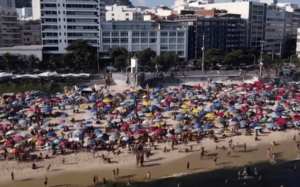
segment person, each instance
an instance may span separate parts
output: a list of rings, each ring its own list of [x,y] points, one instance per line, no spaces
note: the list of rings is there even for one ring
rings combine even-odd
[[[14,174],[15,173],[11,172],[11,178],[13,182],[14,180]]]
[[[119,168],[117,168],[116,171],[116,175],[118,178],[119,172]]]
[[[103,184],[106,184],[106,180],[107,179],[103,178]]]
[[[131,185],[130,180],[130,178],[128,178],[127,186],[130,186]]]
[[[45,175],[44,185],[47,186],[48,180],[46,176]]]
[[[267,153],[268,154],[268,158],[271,159],[271,149],[269,147]]]
[[[187,164],[187,170],[189,170],[190,165],[188,161]]]
[[[276,164],[274,163],[276,163],[275,158],[275,154],[273,154],[271,158],[270,163]]]
[[[51,164],[49,164],[47,168],[47,170],[48,172],[51,166]]]
[[[147,177],[147,181],[151,181],[150,180],[151,175],[149,171],[148,170]]]
[[[228,157],[230,157],[230,153],[232,152],[228,151],[227,156]]]
[[[297,171],[297,164],[295,164],[294,167],[294,171]]]
[[[94,175],[93,180],[94,186],[96,183],[96,175]]]
[[[115,180],[116,172],[115,174],[115,169],[113,169],[113,180]]]
[[[62,164],[65,164],[65,158],[62,159]]]
[[[217,165],[217,156],[215,156],[213,160],[214,160],[214,164]]]

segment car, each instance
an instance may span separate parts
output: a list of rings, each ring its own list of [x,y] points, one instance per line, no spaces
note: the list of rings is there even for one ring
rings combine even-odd
[[[112,66],[108,66],[104,69],[106,70],[114,72],[118,70],[118,69]]]

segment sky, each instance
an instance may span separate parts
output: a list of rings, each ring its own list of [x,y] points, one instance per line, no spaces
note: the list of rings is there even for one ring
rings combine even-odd
[[[130,1],[134,4],[132,5],[139,6],[145,6],[152,7],[162,5],[170,6],[169,7],[174,5],[174,1],[176,0],[162,0],[164,1],[160,0],[132,0]],[[278,0],[279,3],[289,3],[300,4],[299,1],[300,0]],[[226,2],[230,2],[230,0],[215,0],[215,3]]]

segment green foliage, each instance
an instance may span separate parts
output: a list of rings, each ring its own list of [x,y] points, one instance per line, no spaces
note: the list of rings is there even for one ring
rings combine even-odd
[[[225,56],[225,52],[222,49],[212,48],[205,51],[205,60],[204,58],[205,65],[216,65],[216,64],[221,62],[223,61]],[[202,58],[201,60],[198,64],[200,63],[202,66]]]
[[[272,57],[269,55],[265,54],[264,56],[263,54],[263,65],[265,66],[272,67],[273,61],[272,62]]]
[[[300,59],[296,57],[296,58],[293,59],[292,62],[295,66],[295,68],[296,68],[300,67]]]
[[[229,53],[226,55],[224,60],[226,63],[238,65],[241,63],[246,63],[253,62],[253,56],[250,56],[250,54],[254,54],[257,57],[259,53],[258,53],[256,49],[249,48],[245,48],[245,49],[234,50]]]
[[[156,56],[156,52],[149,48],[146,49],[135,53],[136,57],[141,60],[142,64],[145,64],[151,61],[152,58],[153,60]]]
[[[153,61],[154,64],[157,64],[161,66],[163,70],[167,70],[172,66],[178,65],[177,64],[179,60],[179,58],[177,54],[176,55],[173,51],[169,51],[167,52],[166,52],[159,56],[156,56]]]
[[[122,47],[118,47],[116,48],[111,48],[109,51],[109,55],[111,59],[114,63],[114,66],[118,68],[122,68],[126,67],[126,66],[128,63],[130,59],[130,57],[131,57],[126,48]]]

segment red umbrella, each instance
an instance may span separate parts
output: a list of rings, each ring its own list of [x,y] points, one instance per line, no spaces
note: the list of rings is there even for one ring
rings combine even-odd
[[[6,141],[4,144],[4,146],[8,146],[12,144],[13,144],[14,141],[12,140],[8,140],[10,141]]]
[[[141,129],[138,130],[133,133],[139,135],[146,133],[145,132],[145,131]]]
[[[64,146],[66,146],[67,142],[65,141],[63,141],[59,143],[59,145]]]
[[[98,102],[97,107],[103,107],[107,105],[103,102],[99,103]]]
[[[262,107],[260,106],[258,106],[254,109],[258,110],[262,110]]]
[[[25,138],[21,136],[17,136],[12,139],[16,142],[19,142],[25,140]]]
[[[221,117],[225,114],[221,112],[220,112],[216,114]]]
[[[230,102],[234,102],[236,100],[234,98],[230,98],[229,101]]]
[[[61,122],[59,123],[65,123],[67,121],[63,119],[59,121]]]
[[[43,102],[45,100],[43,98],[39,98],[35,101],[38,102]]]
[[[154,132],[159,128],[157,127],[151,127],[147,130],[150,132]]]
[[[169,106],[170,105],[170,101],[166,101],[163,103],[165,106]]]
[[[295,116],[294,121],[300,121],[300,117],[296,117]]]
[[[256,116],[258,117],[262,117],[264,115],[261,113],[257,113]]]
[[[171,136],[169,136],[168,139],[175,140],[177,139],[177,136],[173,135]]]
[[[128,123],[129,125],[133,125],[137,123],[136,121],[129,121]]]
[[[128,130],[129,126],[126,124],[125,124],[121,126],[121,130],[124,131]]]
[[[157,131],[156,129],[155,134],[160,135],[164,134],[166,132],[161,128],[157,129]]]
[[[128,132],[127,131],[126,136],[132,136],[134,134],[132,132]]]
[[[137,110],[141,110],[144,106],[140,104],[138,105],[137,106]]]
[[[287,121],[283,118],[279,118],[277,121],[278,123],[285,124],[286,122]]]
[[[37,138],[41,137],[41,134],[39,133],[34,136]]]
[[[248,108],[244,108],[243,107],[242,112],[247,112],[248,110]]]

